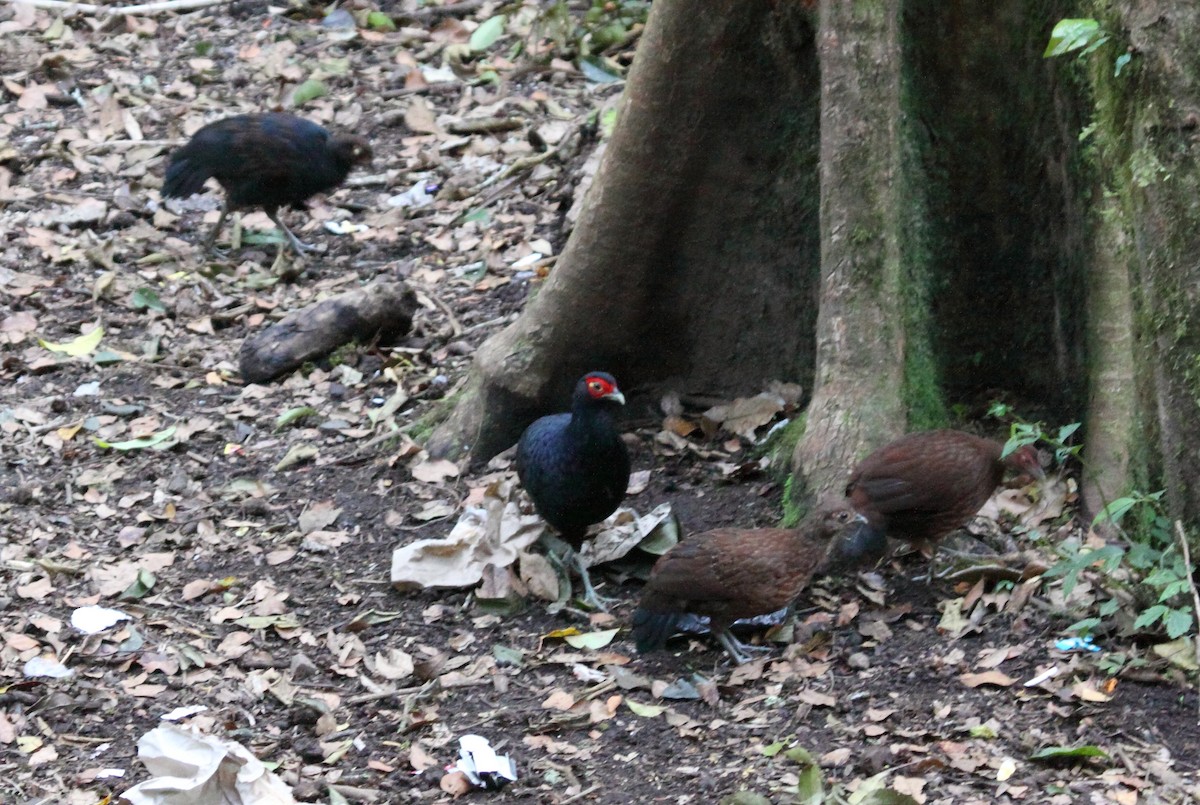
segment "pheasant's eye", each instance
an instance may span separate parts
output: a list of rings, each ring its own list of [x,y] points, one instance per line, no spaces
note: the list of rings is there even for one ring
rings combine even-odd
[[[594,377],[587,380],[587,387],[589,392],[592,397],[597,398],[603,397],[613,392],[613,385],[601,378]]]

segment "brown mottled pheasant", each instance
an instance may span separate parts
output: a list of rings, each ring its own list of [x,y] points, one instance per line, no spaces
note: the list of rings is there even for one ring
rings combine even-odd
[[[733,635],[729,627],[736,620],[773,612],[787,605],[804,589],[813,574],[837,559],[840,540],[866,521],[844,500],[825,501],[795,529],[718,529],[687,537],[658,559],[631,622],[639,652],[662,649],[675,629],[679,617],[688,613],[708,616],[713,634],[737,664],[748,660],[751,649]]]
[[[975,515],[1002,481],[1006,469],[1028,473],[1039,479],[1045,478],[1036,451],[1031,445],[1022,446],[1002,459],[1003,444],[957,430],[942,429],[908,434],[880,448],[865,458],[853,471],[846,488],[846,495],[867,521],[853,541],[881,551],[887,536],[936,549],[937,541],[963,525]]]

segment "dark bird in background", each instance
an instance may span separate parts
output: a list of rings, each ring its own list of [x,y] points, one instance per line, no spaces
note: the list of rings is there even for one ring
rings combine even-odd
[[[814,573],[827,568],[839,552],[839,543],[866,521],[845,500],[825,500],[795,529],[717,529],[686,538],[661,556],[654,566],[631,624],[639,653],[662,649],[682,614],[708,615],[712,632],[736,663],[744,663],[755,649],[740,642],[729,629],[734,620],[771,613],[791,603],[805,587]]]
[[[598,609],[604,608],[578,553],[590,525],[604,520],[616,509],[625,496],[630,474],[630,461],[626,447],[614,425],[613,413],[625,400],[613,376],[596,370],[585,375],[576,383],[570,412],[540,417],[525,430],[518,443],[516,465],[519,478],[541,516],[572,549],[571,558],[578,568],[584,585],[584,602]]]
[[[281,206],[303,207],[303,202],[313,195],[336,188],[345,180],[352,167],[372,159],[372,150],[364,139],[350,135],[332,135],[324,128],[307,120],[283,113],[239,115],[216,121],[199,129],[188,143],[171,155],[162,190],[162,196],[182,198],[201,192],[207,179],[215,178],[225,191],[225,201],[219,218],[205,242],[205,251],[211,251],[229,211],[260,207],[280,229],[298,253],[313,248],[301,242],[277,216]]]
[[[865,458],[853,471],[846,488],[846,495],[867,522],[850,541],[858,552],[882,554],[888,536],[935,549],[937,541],[963,525],[975,515],[1002,481],[1006,468],[1029,474],[1040,480],[1046,477],[1032,445],[1024,445],[1001,459],[1002,443],[960,431],[944,429],[908,434],[880,448]]]

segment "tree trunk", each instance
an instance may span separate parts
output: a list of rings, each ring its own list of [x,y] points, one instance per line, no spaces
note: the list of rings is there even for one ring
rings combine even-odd
[[[875,446],[904,432],[905,420],[902,397],[905,336],[901,292],[901,177],[899,4],[887,2],[846,3],[841,0],[822,0],[820,5],[819,54],[821,69],[821,277],[820,308],[816,327],[817,369],[814,394],[809,407],[806,432],[796,448],[794,467],[814,490],[844,486],[847,470],[868,446]]]
[[[810,23],[796,5],[759,0],[661,0],[653,5],[619,113],[619,120],[576,227],[554,269],[518,321],[482,347],[451,417],[431,436],[430,450],[452,456],[468,450],[484,458],[510,445],[534,416],[564,407],[575,379],[587,370],[606,369],[645,406],[667,389],[717,398],[761,387],[768,381],[806,379],[812,372],[811,324],[817,314],[813,289],[817,267],[816,184],[817,78]]]
[[[1139,483],[1150,484],[1144,491],[1165,487],[1171,513],[1200,522],[1200,343],[1200,124],[1200,8],[1194,2],[1138,2],[1126,0],[1112,4],[1095,2],[1098,17],[1114,36],[1114,46],[1098,50],[1092,73],[1098,119],[1097,133],[1106,162],[1104,178],[1126,212],[1122,222],[1132,247],[1129,251],[1135,312],[1141,396],[1137,435],[1144,445]],[[1120,75],[1115,75],[1115,60],[1126,52],[1133,58]]]
[[[1185,0],[1092,2],[1111,39],[1096,52],[1045,60],[1041,52],[1056,21],[1080,12],[1064,0],[1008,0],[973,6],[930,0],[822,0],[815,23],[798,5],[759,0],[659,0],[653,5],[607,153],[558,264],[517,322],[484,345],[451,414],[429,441],[432,452],[485,458],[511,444],[533,416],[564,407],[573,381],[589,368],[613,371],[644,413],[665,389],[727,397],[756,393],[768,379],[788,380],[815,389],[792,463],[802,495],[839,485],[858,456],[901,431],[937,426],[952,409],[960,419],[980,420],[992,399],[1012,401],[1022,415],[1054,425],[1085,421],[1084,501],[1089,513],[1135,484],[1146,491],[1166,487],[1172,512],[1200,519],[1200,290],[1200,9]],[[1114,65],[1128,43],[1131,61],[1118,76]]]

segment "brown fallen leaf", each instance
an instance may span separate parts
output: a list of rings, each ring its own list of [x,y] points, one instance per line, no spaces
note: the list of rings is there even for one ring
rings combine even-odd
[[[801,691],[797,697],[801,702],[817,707],[832,707],[836,705],[837,701],[835,697],[809,689]]]
[[[429,459],[417,461],[411,468],[411,473],[416,480],[426,483],[440,483],[449,478],[459,476],[459,469],[454,462],[444,459],[433,460]]]
[[[563,711],[570,710],[576,703],[575,699],[568,693],[561,689],[556,689],[541,703],[542,709],[555,709]]]
[[[1071,690],[1074,695],[1083,701],[1099,703],[1108,702],[1112,697],[1098,690],[1091,682],[1081,681],[1072,686]]]
[[[959,676],[959,680],[965,685],[973,688],[985,685],[992,685],[1002,687],[1008,687],[1015,683],[1015,680],[1001,672],[992,670],[979,673],[967,673]]]
[[[439,785],[441,789],[456,799],[472,790],[472,786],[466,775],[461,771],[456,770],[446,774],[441,779]]]
[[[410,750],[409,759],[410,764],[416,771],[420,772],[439,765],[437,760],[418,742],[413,744]]]

